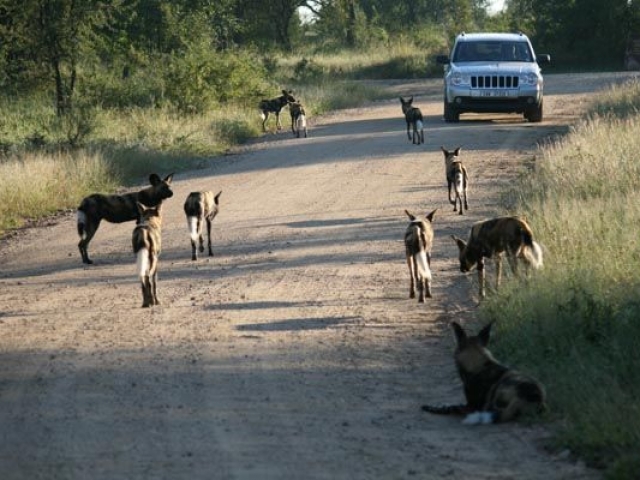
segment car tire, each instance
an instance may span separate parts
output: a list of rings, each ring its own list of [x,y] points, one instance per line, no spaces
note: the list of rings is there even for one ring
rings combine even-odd
[[[450,123],[455,123],[459,122],[460,115],[459,111],[445,100],[444,103],[444,118],[445,122]]]
[[[536,123],[542,122],[543,118],[543,105],[542,101],[539,105],[532,109],[525,112],[525,117],[529,122]]]

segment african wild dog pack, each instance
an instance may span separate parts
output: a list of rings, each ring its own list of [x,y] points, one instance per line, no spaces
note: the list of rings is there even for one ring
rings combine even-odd
[[[452,323],[457,344],[454,359],[463,383],[466,404],[440,407],[425,405],[423,410],[434,413],[466,414],[465,424],[507,422],[527,411],[539,411],[545,408],[545,394],[543,386],[534,379],[506,367],[494,359],[488,349],[491,325],[485,326],[477,336],[469,336],[457,322]],[[156,173],[149,176],[150,186],[137,192],[120,195],[93,194],[83,199],[78,208],[77,229],[81,239],[78,245],[83,263],[92,264],[87,248],[102,220],[114,223],[138,220],[131,236],[131,245],[136,257],[136,272],[141,286],[144,308],[159,305],[157,290],[158,265],[162,244],[162,221],[163,201],[172,197],[172,174],[162,179]],[[473,224],[467,241],[451,235],[458,247],[460,270],[464,273],[477,266],[481,298],[485,297],[485,258],[495,258],[497,275],[496,286],[500,284],[502,255],[506,255],[513,272],[517,273],[517,262],[524,263],[527,268],[540,268],[542,264],[542,250],[525,219],[506,215]],[[431,263],[435,237],[433,223],[437,208],[427,214],[418,216],[405,209],[409,222],[404,231],[405,257],[410,276],[409,297],[423,303],[432,296],[433,273]],[[190,192],[183,206],[189,231],[192,261],[196,261],[199,253],[204,253],[204,227],[206,223],[208,255],[213,256],[211,233],[212,223],[220,211],[220,192],[207,190]],[[468,208],[467,199],[468,173],[460,158],[461,146],[449,151],[441,145],[444,156],[449,201],[461,216]],[[305,106],[294,98],[291,91],[282,89],[282,96],[260,102],[263,131],[267,131],[267,119],[273,114],[276,118],[276,129],[281,130],[280,114],[283,108],[290,107],[292,134],[307,137]],[[424,143],[424,121],[421,110],[413,105],[413,97],[400,98],[409,140],[416,144]]]

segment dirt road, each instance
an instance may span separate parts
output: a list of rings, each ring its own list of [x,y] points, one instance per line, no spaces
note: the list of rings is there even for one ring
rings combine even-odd
[[[0,244],[0,478],[5,479],[276,479],[523,479],[598,478],[563,454],[555,457],[543,450],[544,429],[514,424],[472,428],[461,425],[457,419],[421,413],[420,404],[458,402],[463,398],[450,356],[453,344],[448,325],[452,318],[472,326],[476,304],[473,276],[463,276],[456,268],[456,248],[448,234],[465,235],[471,222],[495,213],[498,191],[532,154],[539,140],[565,132],[580,110],[580,99],[626,74],[575,77],[547,76],[546,122],[529,125],[516,116],[474,117],[454,125],[441,121],[440,81],[391,84],[395,94],[413,94],[426,116],[426,145],[415,146],[407,141],[398,100],[314,119],[308,139],[295,139],[288,133],[270,135],[216,162],[213,168],[175,176],[174,197],[165,204],[159,294],[162,306],[143,310],[130,244],[133,224],[103,224],[89,248],[96,265],[83,266],[78,253],[74,214],[55,219],[47,226],[25,230]],[[407,221],[403,209],[423,214],[435,207],[434,296],[424,306],[408,299],[408,278],[402,240]],[[182,205],[189,191],[222,190],[220,214],[214,223],[214,257],[192,262]],[[469,215],[457,217],[447,204],[441,146],[463,145],[463,156],[472,177]]]

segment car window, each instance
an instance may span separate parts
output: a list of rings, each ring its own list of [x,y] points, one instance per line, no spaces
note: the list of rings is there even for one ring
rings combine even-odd
[[[477,42],[459,42],[453,56],[453,62],[493,61],[506,62],[529,62],[533,61],[529,47],[526,42],[506,41],[479,41]]]

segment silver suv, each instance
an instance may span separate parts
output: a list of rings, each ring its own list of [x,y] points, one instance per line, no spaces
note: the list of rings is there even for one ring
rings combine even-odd
[[[470,112],[503,112],[524,114],[525,118],[531,122],[541,122],[543,118],[543,79],[539,65],[550,63],[550,56],[546,54],[536,56],[528,37],[521,33],[478,33],[468,34],[462,33],[457,36],[450,56],[440,55],[436,58],[437,62],[444,65],[444,119],[448,122],[457,122],[461,113]]]

